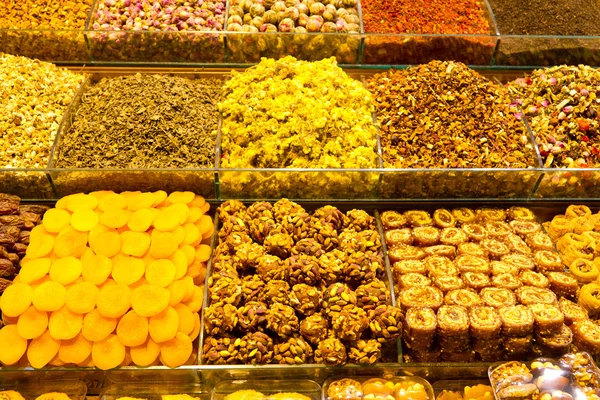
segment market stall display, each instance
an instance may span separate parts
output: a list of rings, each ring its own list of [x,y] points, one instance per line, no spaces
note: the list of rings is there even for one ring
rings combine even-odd
[[[385,378],[362,376],[349,378],[331,378],[325,382],[323,389],[324,399],[327,400],[365,399],[412,400],[434,400],[434,394],[431,385],[424,379],[417,377],[410,377],[402,376],[390,378]]]
[[[67,196],[58,201],[55,207],[45,212],[41,225],[32,229],[28,248],[19,273],[0,299],[1,314],[10,318],[0,332],[0,362],[5,365],[28,365],[37,369],[49,365],[94,366],[103,370],[131,364],[143,366],[162,364],[172,367],[194,362],[193,343],[201,330],[198,312],[202,306],[207,262],[210,258],[213,227],[212,218],[206,214],[210,207],[202,198],[190,192],[117,193],[105,191]]]
[[[493,388],[488,384],[489,382],[473,384],[469,386],[464,384],[465,381],[454,381],[450,380],[448,381],[439,381],[435,383],[434,390],[437,387],[446,387],[451,386],[452,388],[448,389],[444,389],[439,392],[436,397],[436,400],[494,400]]]
[[[267,380],[243,380],[229,381],[225,380],[220,382],[214,387],[211,397],[214,400],[260,400],[264,399],[285,400],[321,400],[321,386],[316,382],[309,380],[299,380],[292,378],[293,379]]]

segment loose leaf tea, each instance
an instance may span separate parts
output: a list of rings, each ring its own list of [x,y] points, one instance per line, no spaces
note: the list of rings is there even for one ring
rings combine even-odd
[[[518,109],[512,106],[508,90],[470,69],[462,63],[434,61],[428,64],[403,70],[391,71],[373,76],[368,82],[368,87],[375,99],[382,144],[383,158],[387,167],[404,168],[441,168],[512,167],[523,168],[534,165],[533,151]]]
[[[136,75],[113,78],[105,78],[84,93],[72,124],[61,139],[57,164],[61,167],[94,168],[193,168],[212,167],[214,163],[218,117],[216,105],[220,98],[222,81],[215,79],[191,79],[162,75]]]

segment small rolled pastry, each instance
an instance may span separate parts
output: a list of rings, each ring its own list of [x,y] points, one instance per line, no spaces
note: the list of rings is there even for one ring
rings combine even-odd
[[[548,289],[530,286],[522,286],[516,290],[517,299],[521,303],[525,305],[529,305],[538,303],[551,305],[553,304],[557,304],[558,301],[555,293]]]
[[[424,351],[429,349],[433,342],[437,328],[437,319],[436,314],[432,309],[428,308],[415,307],[407,310],[404,319],[404,338],[411,349]]]
[[[438,288],[429,286],[415,286],[417,287],[412,287],[401,290],[399,298],[403,310],[407,310],[414,307],[424,307],[433,309],[435,312],[443,304],[444,298],[443,293]]]
[[[562,328],[564,321],[564,316],[558,306],[547,304],[535,303],[535,304],[528,305],[534,316],[534,326],[536,331],[543,335],[546,335],[559,333]]]
[[[561,258],[559,254],[553,251],[541,250],[534,253],[534,259],[538,268],[539,272],[543,272],[545,273],[554,271],[555,272],[560,272],[564,271],[564,265]]]
[[[575,279],[582,284],[590,283],[594,281],[599,277],[600,271],[598,267],[594,262],[584,259],[579,258],[573,261],[570,266],[569,269],[570,272]]]
[[[512,306],[516,304],[516,295],[511,291],[507,289],[492,287],[488,288],[481,289],[480,296],[485,305],[497,308]]]
[[[484,305],[483,301],[479,295],[475,291],[468,289],[459,289],[448,292],[445,296],[444,301],[446,305],[456,305],[468,308],[476,306]]]
[[[579,217],[589,217],[593,214],[590,208],[584,205],[570,205],[567,209],[565,213],[565,216],[570,219],[576,218]]]
[[[490,266],[492,275],[506,274],[504,273],[515,275],[519,275],[520,271],[519,267],[512,264],[507,263],[503,261],[491,261]]]
[[[469,208],[458,208],[452,210],[452,214],[455,218],[458,224],[462,225],[474,222],[476,218],[476,214],[475,214],[474,210],[473,210]]]
[[[408,224],[412,227],[433,226],[433,220],[429,212],[422,210],[409,210],[404,213],[404,217],[408,220]]]
[[[437,287],[445,294],[453,290],[461,289],[465,288],[465,284],[462,278],[458,276],[447,276],[441,275],[433,277],[433,285]]]
[[[600,315],[600,282],[593,282],[585,285],[581,287],[578,300],[578,304],[586,310],[590,315],[590,316],[595,317]]]
[[[483,258],[488,258],[488,253],[486,249],[482,247],[479,243],[475,242],[466,242],[458,245],[457,251],[459,255],[463,255],[462,254],[475,256]]]
[[[524,270],[519,275],[521,280],[524,285],[529,286],[533,286],[543,288],[547,288],[550,286],[550,282],[548,278],[544,274],[528,270]]]
[[[490,272],[490,266],[488,261],[484,258],[475,256],[467,255],[458,255],[454,261],[456,265],[461,273],[470,272],[476,272],[480,273],[489,274]]]
[[[401,276],[398,281],[398,287],[401,289],[417,286],[431,286],[432,282],[431,279],[424,275],[417,273],[408,273]]]
[[[427,270],[425,264],[423,260],[404,260],[393,263],[392,269],[394,276],[409,273],[413,273],[426,274]]]
[[[507,212],[507,218],[512,221],[518,221],[533,222],[537,220],[535,215],[532,210],[524,207],[510,207]]]
[[[413,245],[421,247],[425,247],[437,245],[439,243],[441,234],[439,229],[435,227],[431,226],[426,226],[422,227],[415,227],[412,231],[414,239]]]
[[[600,352],[600,327],[591,320],[580,320],[573,323],[570,328],[573,334],[573,343],[579,351],[584,351],[593,354]]]
[[[521,287],[522,283],[520,279],[516,276],[508,274],[501,274],[492,277],[492,286],[499,288],[502,288],[514,291]]]
[[[434,225],[442,229],[455,226],[457,222],[456,219],[450,211],[446,209],[437,209],[433,215]]]
[[[454,227],[446,228],[442,229],[440,240],[442,244],[457,246],[460,244],[468,241],[468,238],[466,234],[462,229]]]
[[[511,252],[512,253],[516,253],[530,256],[533,252],[531,248],[527,244],[519,235],[515,234],[509,234],[508,236],[504,237],[503,241],[507,244]]]
[[[536,232],[526,236],[526,242],[532,250],[536,251],[541,250],[545,250],[554,251],[554,246],[552,241],[549,236],[542,232]]]
[[[484,207],[476,210],[477,220],[487,222],[493,222],[497,221],[502,222],[506,220],[507,214],[506,210],[497,208],[488,208]]]
[[[549,353],[553,355],[562,355],[568,352],[572,343],[573,339],[573,334],[571,330],[567,325],[563,325],[559,332],[544,335],[540,333],[536,333],[535,338],[538,344],[542,346],[545,351],[545,353]]]
[[[589,231],[593,231],[595,227],[595,224],[591,217],[579,217],[571,220],[573,224],[573,233],[582,235],[584,233]]]
[[[508,255],[510,252],[509,246],[499,240],[488,238],[481,242],[482,247],[486,250],[488,254],[490,259],[500,260],[504,256]]]
[[[462,277],[467,287],[478,292],[483,288],[491,286],[491,282],[489,276],[485,274],[473,272],[467,272],[462,274]]]
[[[541,226],[538,222],[520,221],[511,221],[509,224],[513,231],[518,235],[523,238],[528,235],[536,233],[541,231]]]
[[[388,250],[388,256],[391,262],[393,263],[404,260],[418,260],[425,259],[426,255],[423,249],[418,247],[406,245],[399,245]]]
[[[513,232],[512,228],[508,223],[496,221],[486,222],[485,227],[488,233],[488,236],[493,238],[500,239],[507,236]]]
[[[546,228],[549,235],[554,242],[556,242],[560,238],[566,234],[573,233],[574,228],[572,220],[569,219],[564,216],[555,216]]]
[[[399,229],[394,229],[386,231],[384,235],[385,240],[388,247],[394,247],[400,245],[412,245],[414,240],[411,228],[401,228]]]
[[[474,223],[470,223],[462,226],[463,231],[466,233],[470,241],[475,242],[480,242],[488,237],[488,233],[484,226],[480,224]]]
[[[446,257],[453,261],[456,256],[456,247],[449,245],[434,245],[436,246],[431,246],[424,249],[427,256],[441,256]]]
[[[510,254],[502,257],[502,261],[509,264],[517,267],[521,270],[534,270],[536,265],[534,259],[528,256],[521,254]]]
[[[504,307],[499,309],[499,313],[502,324],[502,334],[506,336],[525,336],[530,334],[533,332],[534,322],[534,318],[533,314],[529,308],[523,305],[516,305],[514,306]]]
[[[440,307],[437,313],[438,327],[438,331],[441,336],[447,336],[468,335],[470,326],[469,315],[467,308],[456,305],[445,305]]]
[[[497,337],[501,331],[502,325],[498,312],[494,307],[486,306],[476,306],[469,309],[470,331],[471,336],[475,338],[490,340]]]
[[[589,319],[589,314],[584,308],[577,304],[565,298],[561,298],[559,301],[559,307],[563,314],[565,323],[568,326],[572,325],[573,322],[580,320],[584,320]]]
[[[381,213],[380,217],[384,230],[399,229],[403,228],[408,225],[408,221],[406,217],[401,213],[397,211],[386,211]]]
[[[428,276],[432,278],[438,276],[452,276],[459,275],[459,271],[457,267],[454,262],[449,259],[445,257],[439,256],[430,256],[425,259],[424,262],[427,270]]]

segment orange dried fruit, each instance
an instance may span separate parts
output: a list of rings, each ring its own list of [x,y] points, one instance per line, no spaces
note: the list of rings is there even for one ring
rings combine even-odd
[[[140,193],[134,196],[127,198],[127,209],[133,212],[142,209],[146,208],[146,209],[150,208],[154,206],[155,198],[154,194],[149,192],[143,192],[145,193]]]
[[[156,361],[160,353],[160,346],[154,342],[151,338],[147,338],[149,339],[143,344],[139,346],[133,347],[130,350],[130,355],[133,363],[139,366],[145,367],[149,366]]]
[[[201,196],[197,195],[196,194],[193,200],[190,204],[190,207],[199,207],[199,208],[203,207],[206,203],[205,199]]]
[[[130,348],[128,347],[126,347],[126,351],[124,360],[123,361],[120,365],[121,366],[127,366],[131,365],[132,361],[130,354]]]
[[[132,300],[132,294],[130,288],[126,285],[116,283],[118,284],[103,287],[98,294],[97,303],[97,308],[101,315],[111,318],[118,318],[124,315],[130,308]]]
[[[57,233],[67,226],[69,226],[71,221],[71,215],[68,211],[54,208],[46,211],[42,219],[42,224],[45,229],[48,233]]]
[[[67,290],[66,299],[66,307],[71,311],[75,313],[84,314],[91,312],[96,306],[96,302],[99,292],[98,287],[90,282],[84,282],[78,283],[72,286]]]
[[[97,197],[82,193],[72,195],[68,196],[67,205],[67,209],[72,212],[74,212],[85,209],[90,210],[95,209],[98,205],[98,201]]]
[[[166,232],[170,231],[174,229],[181,224],[179,222],[180,217],[178,213],[170,208],[166,208],[161,210],[155,216],[153,222],[153,226],[157,229],[161,231]]]
[[[209,211],[210,207],[210,204],[206,203],[200,207],[204,214],[205,214]]]
[[[198,207],[190,207],[188,218],[185,223],[190,223],[194,224],[199,221],[203,214],[202,210]]]
[[[30,244],[26,251],[26,256],[30,259],[36,259],[41,258],[47,256],[52,252],[54,245],[55,241],[55,237],[49,234],[42,234],[34,240],[30,238]]]
[[[168,200],[172,203],[174,204],[181,203],[186,204],[190,203],[194,200],[195,196],[196,195],[192,192],[188,191],[185,191],[181,192],[173,192],[168,196]]]
[[[200,316],[197,312],[194,315],[194,327],[192,331],[189,335],[190,338],[193,342],[199,335],[200,330],[201,326],[200,321]]]
[[[185,231],[183,227],[179,226],[170,232],[172,233],[176,244],[178,248],[182,243],[185,237]]]
[[[101,224],[99,224],[89,232],[88,237],[88,242],[91,248],[92,243],[102,234],[106,232],[113,231],[115,231],[114,230],[105,226]]]
[[[174,280],[168,287],[170,294],[170,305],[172,306],[181,302],[182,302],[186,294],[187,288],[187,283],[183,280]]]
[[[186,256],[184,251],[178,248],[168,259],[174,264],[175,268],[175,274],[174,279],[179,279],[186,275],[188,265]]]
[[[4,325],[12,325],[17,323],[19,317],[9,317],[5,315],[2,315],[2,321]]]
[[[104,255],[95,255],[91,249],[88,249],[81,258],[82,266],[82,276],[84,280],[98,286],[105,282],[107,278],[111,275],[112,269],[112,260]]]
[[[121,209],[125,209],[127,205],[126,199],[119,194],[112,193],[105,196],[98,202],[98,207],[101,211],[105,212],[109,210]]]
[[[119,233],[115,231],[109,231],[100,234],[90,243],[91,247],[95,254],[105,256],[110,258],[118,254],[121,250],[121,238]]]
[[[209,232],[212,234],[212,233],[214,229],[213,221],[211,217],[207,215],[203,215],[197,223],[197,225],[200,231],[203,238],[205,234]]]
[[[148,284],[144,284],[134,290],[131,297],[131,304],[134,311],[139,315],[145,317],[151,317],[160,313],[169,306],[170,298],[170,293],[168,289],[154,285]]]
[[[151,245],[149,251],[152,256],[158,259],[171,257],[170,256],[174,253],[178,246],[174,235],[170,232],[166,232],[154,231],[152,235]]]
[[[92,209],[79,209],[74,211],[71,217],[71,224],[73,228],[79,231],[84,232],[88,232],[98,225],[100,221],[99,215]]]
[[[44,311],[39,311],[34,306],[30,306],[24,313],[20,315],[16,325],[19,335],[25,339],[33,339],[42,335],[46,330],[48,326],[48,314]]]
[[[178,331],[188,335],[193,331],[194,327],[194,314],[186,305],[182,304],[178,304],[174,306],[174,307],[179,317]]]
[[[124,254],[140,257],[144,256],[147,252],[149,248],[151,243],[151,239],[150,235],[144,232],[124,231],[126,232],[121,233],[121,249]]]
[[[195,254],[195,259],[204,262],[208,261],[210,259],[211,251],[211,247],[207,245],[203,244],[197,247]]]
[[[196,258],[188,268],[186,274],[186,276],[191,276],[189,277],[195,278],[202,274],[203,269],[205,269],[205,264],[198,260]]]
[[[146,267],[151,263],[156,260],[155,258],[148,253],[146,253],[142,258]]]
[[[30,307],[31,303],[33,290],[27,283],[14,283],[7,287],[0,298],[0,308],[2,313],[10,317],[17,317],[26,311]]]
[[[102,284],[98,286],[99,290],[102,290],[103,288],[117,285],[117,282],[113,281],[115,280],[111,278],[107,278]]]
[[[114,194],[114,192],[109,190],[97,190],[99,191],[90,192],[89,195],[94,197],[98,200],[98,204],[99,206],[99,202],[105,197],[111,194]]]
[[[139,232],[145,232],[151,227],[154,220],[154,213],[148,208],[143,208],[138,210],[137,210],[131,215],[127,225],[132,231]]]
[[[77,336],[81,331],[83,323],[83,315],[71,312],[70,310],[64,307],[59,310],[52,312],[49,317],[48,325],[48,329],[52,337],[58,340],[68,340]]]
[[[100,223],[110,228],[117,229],[122,227],[126,225],[132,213],[131,211],[122,209],[111,209],[113,210],[108,210],[102,213],[100,217]]]
[[[175,337],[178,330],[179,322],[179,316],[176,310],[172,307],[168,307],[161,313],[150,318],[149,323],[149,334],[153,341],[157,343],[161,343],[172,339]]]
[[[100,313],[98,309],[93,309],[90,313],[86,314],[83,320],[82,334],[88,341],[100,341],[104,339],[114,332],[118,322],[116,318],[111,318],[105,317]]]
[[[73,364],[78,365],[82,363],[91,355],[92,343],[81,334],[78,334],[75,338],[68,340],[62,340],[58,355],[60,360],[66,364]]]
[[[60,347],[61,341],[53,338],[47,329],[42,335],[32,340],[27,349],[27,358],[32,367],[38,369],[42,368],[48,364],[57,354]]]
[[[81,232],[76,230],[70,226],[68,226],[59,233],[55,240],[53,251],[58,258],[70,256],[81,257],[87,248],[88,238],[88,232]]]
[[[189,301],[192,297],[195,291],[195,285],[192,277],[187,276],[181,279],[186,285],[186,293],[183,298],[181,302],[185,302]]]
[[[183,225],[183,228],[185,235],[182,242],[185,245],[192,245],[193,247],[193,243],[199,240],[201,240],[201,234],[197,226],[191,223],[187,223]]]
[[[50,269],[49,274],[52,280],[62,284],[67,285],[75,281],[79,277],[81,276],[82,268],[82,264],[80,260],[74,257],[70,256],[69,257],[59,258],[58,260],[54,261]]]
[[[38,286],[33,292],[32,297],[32,303],[39,311],[48,311],[50,312],[59,310],[64,306],[66,298],[66,293],[67,291],[65,287],[59,283],[52,281],[47,281]]]
[[[66,210],[67,209],[68,197],[70,196],[66,196],[59,199],[58,199],[55,205],[55,208],[58,209]]]
[[[146,269],[145,277],[148,283],[162,287],[165,287],[172,283],[175,277],[176,272],[176,268],[174,263],[167,259],[160,259],[151,263]]]
[[[125,346],[121,343],[116,335],[112,334],[100,341],[94,342],[92,348],[92,360],[97,368],[104,370],[115,368],[121,364],[125,360],[126,351]]]
[[[187,245],[180,246],[180,250],[183,251],[186,257],[187,261],[187,266],[191,265],[195,258],[195,248],[191,246]]]
[[[21,337],[18,332],[16,325],[7,325],[0,329],[0,350],[0,363],[7,365],[12,365],[17,363],[25,353],[28,344],[27,340]]]
[[[51,279],[49,275],[44,275],[43,277],[39,279],[29,283],[30,287],[31,285],[32,290],[35,290],[37,287],[46,282],[51,281]],[[19,280],[16,280],[12,282],[14,283],[22,283],[19,278]]]
[[[178,332],[174,338],[170,340],[160,344],[161,350],[160,355],[164,364],[172,368],[175,368],[184,364],[191,356],[193,348],[192,342],[188,336],[182,333]]]
[[[125,314],[120,320],[117,326],[116,334],[120,342],[126,346],[133,347],[141,345],[145,343],[148,336],[148,318],[139,316],[136,312],[132,310]]]
[[[184,303],[191,311],[191,312],[195,313],[199,312],[202,307],[203,303],[203,298],[204,286],[194,286],[194,290],[192,295],[190,299]]]
[[[153,206],[156,207],[163,203],[168,197],[168,193],[162,190],[158,190],[160,191],[153,192],[154,200],[155,198]]]
[[[113,266],[112,273],[112,277],[117,283],[125,285],[130,285],[138,281],[144,276],[145,268],[144,262],[142,259],[128,256],[124,256],[117,261]]]

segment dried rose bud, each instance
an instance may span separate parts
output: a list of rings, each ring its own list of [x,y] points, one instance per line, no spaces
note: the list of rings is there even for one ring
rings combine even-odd
[[[321,32],[328,33],[333,33],[337,32],[337,27],[335,23],[331,22],[325,22],[321,29]]]
[[[323,15],[324,11],[325,13],[326,6],[319,2],[312,4],[309,8],[311,15]]]
[[[287,8],[287,7],[283,1],[277,1],[270,9],[276,12],[282,12],[286,10]]]
[[[284,18],[279,24],[279,31],[282,32],[289,32],[293,31],[295,27],[294,22],[293,20],[289,18]]]
[[[254,17],[261,16],[265,13],[265,8],[260,4],[253,4],[250,8],[249,10],[250,14]]]
[[[263,22],[266,24],[276,24],[278,23],[277,14],[276,12],[272,10],[269,10],[265,12],[263,16]]]

